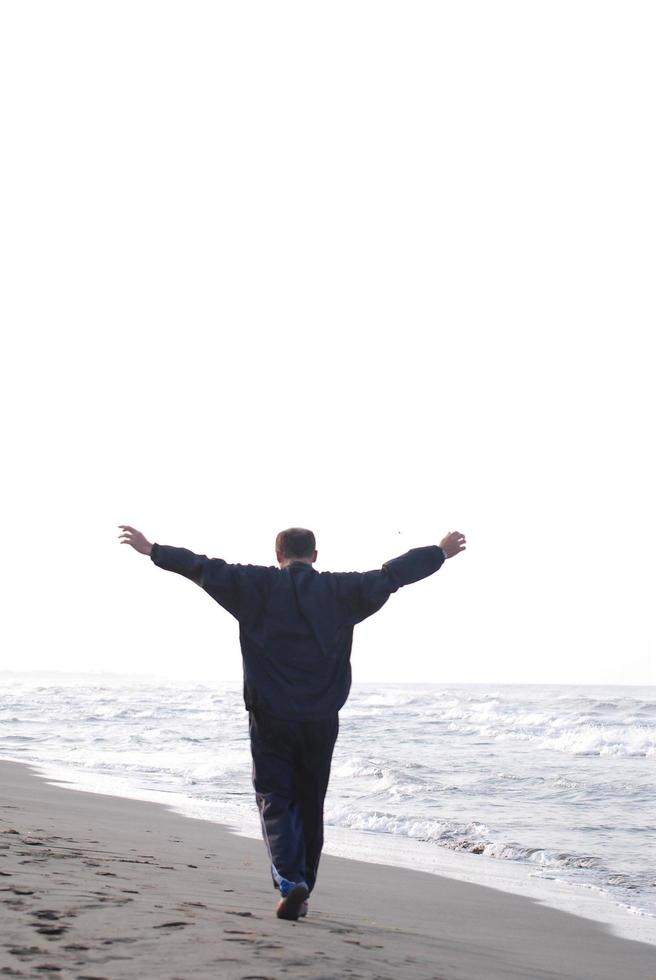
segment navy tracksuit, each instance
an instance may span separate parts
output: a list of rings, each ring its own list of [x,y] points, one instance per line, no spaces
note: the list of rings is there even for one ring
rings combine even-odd
[[[239,621],[244,673],[244,698],[249,717],[254,786],[274,883],[285,894],[293,882],[305,882],[311,892],[314,885],[323,842],[323,805],[338,728],[338,713],[348,697],[351,681],[350,656],[354,626],[380,609],[392,593],[437,571],[444,561],[444,552],[437,546],[417,548],[384,564],[378,571],[338,573],[319,572],[306,562],[292,561],[286,568],[231,564],[186,550],[154,543],[150,558],[161,568],[182,574],[196,583]]]

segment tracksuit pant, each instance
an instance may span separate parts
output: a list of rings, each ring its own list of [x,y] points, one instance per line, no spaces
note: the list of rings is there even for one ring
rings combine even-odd
[[[323,842],[323,806],[329,780],[332,755],[338,732],[338,716],[312,721],[289,721],[252,709],[249,715],[250,740],[253,763],[253,783],[262,826],[263,836],[269,853],[273,883],[284,897],[294,883],[305,883],[311,893],[315,883]]]

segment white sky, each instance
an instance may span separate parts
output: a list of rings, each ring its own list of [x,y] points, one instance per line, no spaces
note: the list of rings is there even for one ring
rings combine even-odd
[[[293,523],[316,530],[320,569],[365,569],[453,530],[466,532],[469,548],[430,579],[394,595],[381,613],[355,630],[355,679],[471,682],[656,683],[654,620],[654,331],[656,14],[650,2],[430,2],[45,2],[4,2],[0,16],[1,156],[3,491],[3,667],[110,670],[235,679],[241,675],[236,623],[198,588],[117,543],[118,523],[134,524],[153,540],[236,561],[272,564],[274,533]]]

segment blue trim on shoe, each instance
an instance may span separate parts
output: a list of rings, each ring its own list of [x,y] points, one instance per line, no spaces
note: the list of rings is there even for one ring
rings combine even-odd
[[[305,881],[295,882],[288,880],[276,873],[276,877],[281,895],[284,899],[297,885],[302,885],[305,889],[309,891],[308,887]]]

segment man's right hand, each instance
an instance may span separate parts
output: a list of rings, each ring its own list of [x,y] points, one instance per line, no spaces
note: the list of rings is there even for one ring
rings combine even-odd
[[[127,525],[118,525],[122,529],[122,533],[119,537],[120,543],[127,543],[138,552],[145,555],[151,555],[152,545],[141,532]]]
[[[440,546],[443,550],[447,559],[452,557],[457,554],[466,549],[466,543],[465,536],[460,532],[450,532],[440,541]]]

